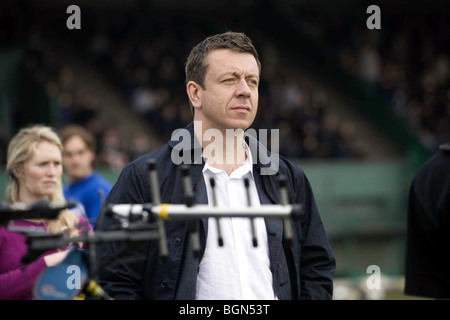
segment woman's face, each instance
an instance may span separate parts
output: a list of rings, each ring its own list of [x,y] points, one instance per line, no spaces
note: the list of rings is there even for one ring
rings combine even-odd
[[[61,179],[63,171],[62,162],[62,155],[60,150],[57,145],[43,140],[42,142],[38,143],[30,160],[25,163],[23,169],[23,175],[21,175],[20,184],[20,202],[32,202],[44,197],[48,198],[54,194],[60,187]]]

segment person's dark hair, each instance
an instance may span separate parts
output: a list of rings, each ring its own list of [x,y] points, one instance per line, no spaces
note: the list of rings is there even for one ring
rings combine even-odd
[[[60,131],[60,134],[62,142],[62,143],[65,147],[66,142],[70,139],[75,136],[79,136],[85,143],[88,148],[95,153],[96,149],[96,141],[94,135],[89,131],[83,127],[78,125],[69,125],[65,127]]]
[[[186,77],[185,82],[186,86],[189,81],[193,81],[200,85],[204,89],[204,82],[207,69],[206,57],[210,51],[218,49],[228,49],[236,52],[252,54],[255,58],[258,66],[259,71],[261,74],[261,65],[258,54],[250,38],[243,33],[239,33],[229,31],[224,33],[211,36],[207,38],[195,46],[191,51],[187,59],[185,70]],[[193,113],[193,107],[190,102],[191,112]]]

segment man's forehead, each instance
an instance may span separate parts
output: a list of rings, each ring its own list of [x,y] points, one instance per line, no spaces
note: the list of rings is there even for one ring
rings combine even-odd
[[[259,69],[255,57],[250,53],[242,52],[238,52],[227,49],[216,49],[209,52],[207,58],[206,57],[207,70],[212,73],[233,73],[235,72],[240,73],[244,72],[253,74],[257,76],[259,75]]]
[[[78,136],[79,135],[75,135],[67,139],[67,140],[64,145],[65,148],[75,148],[82,149],[87,148],[87,144],[82,137]]]

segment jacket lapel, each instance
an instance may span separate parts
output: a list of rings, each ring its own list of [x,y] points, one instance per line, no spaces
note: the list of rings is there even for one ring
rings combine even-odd
[[[271,219],[265,218],[265,223],[268,236],[269,254],[271,269],[273,275],[275,275],[277,271],[283,249],[281,244],[283,230],[282,221],[279,219]],[[268,204],[275,204],[279,203],[278,190],[274,186],[272,182],[273,178],[269,178],[269,176],[261,176],[258,168],[254,168],[254,174],[255,182],[258,192],[261,204],[263,205]]]

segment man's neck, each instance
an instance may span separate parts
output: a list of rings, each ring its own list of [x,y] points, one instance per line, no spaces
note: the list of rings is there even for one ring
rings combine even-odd
[[[243,165],[246,159],[246,146],[244,140],[244,131],[239,129],[233,130],[234,129],[225,130],[202,128],[202,131],[193,129],[197,140],[201,143],[203,151],[202,155],[210,166],[223,170],[229,175],[238,168]]]

